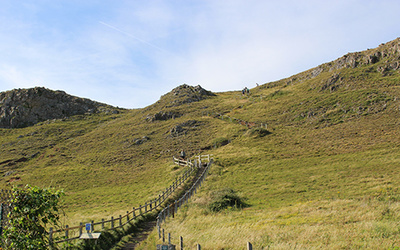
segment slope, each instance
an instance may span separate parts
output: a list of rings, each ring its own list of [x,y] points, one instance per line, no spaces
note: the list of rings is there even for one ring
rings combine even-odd
[[[250,94],[244,95],[238,91],[211,94],[186,85],[181,86],[165,95],[156,103],[143,109],[122,111],[118,114],[96,114],[71,117],[67,119],[41,123],[31,127],[14,129],[0,129],[1,156],[0,161],[4,177],[0,183],[2,187],[29,184],[64,188],[67,194],[65,199],[66,225],[117,215],[155,196],[183,170],[171,165],[171,157],[183,148],[192,155],[204,152],[214,154],[215,164],[198,199],[189,204],[188,208],[166,224],[173,237],[183,236],[188,247],[200,242],[205,249],[235,249],[243,247],[250,240],[256,248],[271,246],[279,249],[292,247],[317,248],[367,247],[388,248],[399,244],[399,152],[399,66],[399,38],[375,49],[349,54],[337,60],[280,81],[264,84],[250,90]],[[207,207],[211,201],[213,192],[230,186],[248,201],[249,207],[242,210],[230,208],[218,213],[210,212]],[[151,246],[157,242],[155,231],[148,241]]]
[[[251,89],[250,95],[243,95],[239,92],[221,93],[217,104],[210,100],[203,101],[205,106],[214,107],[213,111],[223,114],[226,127],[224,136],[231,143],[213,150],[218,166],[214,168],[199,198],[175,219],[167,222],[166,230],[176,238],[182,236],[187,247],[194,247],[198,242],[206,249],[233,249],[244,248],[248,240],[257,248],[270,247],[279,249],[296,248],[391,248],[399,245],[399,173],[399,94],[399,38],[374,49],[347,55],[339,59],[283,80],[267,84]],[[242,210],[230,207],[219,213],[211,212],[209,208],[215,190],[221,190],[230,187],[246,198],[250,206]],[[228,127],[240,120],[268,124],[269,135],[260,134],[260,128],[245,128],[229,131]],[[155,235],[147,241],[152,245],[158,242]],[[346,58],[356,58],[355,62],[351,60],[346,64]]]

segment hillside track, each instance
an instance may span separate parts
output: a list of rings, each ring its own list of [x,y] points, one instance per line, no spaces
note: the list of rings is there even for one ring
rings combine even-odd
[[[157,220],[155,218],[155,220],[143,222],[143,223],[139,225],[139,231],[130,235],[129,241],[121,248],[119,249],[124,250],[132,250],[136,248],[141,242],[145,241],[151,232],[155,229],[157,224]],[[195,176],[191,179],[190,184],[195,183],[198,178],[200,178],[201,174],[203,171],[206,165],[202,165],[198,170]],[[186,192],[182,192],[178,190],[178,191],[180,195],[174,200],[179,200],[184,194]],[[165,206],[168,206],[172,204],[172,202],[165,204]]]
[[[138,232],[134,234],[132,234],[129,240],[122,249],[123,250],[133,250],[141,242],[147,239],[148,235],[153,231],[156,226],[156,221],[147,221],[149,222],[144,222],[141,226]]]

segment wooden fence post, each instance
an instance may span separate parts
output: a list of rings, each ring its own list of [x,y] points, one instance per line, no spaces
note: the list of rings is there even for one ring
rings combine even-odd
[[[53,239],[53,229],[54,228],[50,227],[49,232],[49,245],[51,246],[53,242],[52,243]]]
[[[197,244],[197,250],[201,250],[201,245],[199,244]]]
[[[102,230],[104,230],[104,217],[102,220]]]
[[[168,243],[170,246],[171,242],[171,233],[168,233]]]
[[[171,211],[172,213],[172,218],[176,217],[175,216],[175,210],[174,205],[175,207],[176,203],[170,205],[170,210],[173,210]]]
[[[68,239],[69,237],[69,227],[67,224],[65,227],[65,238]]]
[[[122,226],[122,217],[123,216],[119,215],[119,226]]]
[[[165,222],[166,218],[165,209],[165,207],[162,211],[162,222],[166,223]]]
[[[165,232],[163,228],[162,231],[162,241],[165,242]]]
[[[160,220],[159,222],[160,218],[158,218],[157,227],[159,238],[160,240],[161,238],[160,225]]]
[[[95,231],[94,230],[94,221],[92,219],[91,224],[91,232]]]
[[[79,235],[80,237],[82,234],[82,232],[83,224],[84,223],[80,222]]]
[[[180,249],[183,250],[183,238],[184,237],[180,236]]]
[[[252,244],[249,242],[247,242],[247,250],[252,250]]]
[[[127,211],[127,217],[126,215],[127,219],[127,222],[129,222],[129,211]]]
[[[114,219],[112,215],[111,217],[111,229],[115,228],[114,227]]]

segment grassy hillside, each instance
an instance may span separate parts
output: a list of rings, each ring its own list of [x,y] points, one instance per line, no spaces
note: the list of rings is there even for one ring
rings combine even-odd
[[[247,96],[238,91],[219,93],[198,101],[186,101],[187,96],[168,93],[156,103],[143,109],[123,111],[119,114],[96,114],[46,122],[22,129],[0,129],[0,165],[2,173],[1,187],[29,184],[62,188],[66,191],[65,203],[66,223],[72,225],[90,220],[115,216],[156,196],[183,170],[172,165],[171,157],[184,148],[189,154],[214,153],[215,163],[200,193],[175,219],[167,221],[164,228],[176,238],[183,236],[186,245],[192,247],[199,242],[204,249],[243,249],[249,240],[256,249],[269,246],[275,249],[300,248],[394,248],[400,245],[399,201],[400,173],[399,132],[400,104],[399,39],[370,50],[351,54],[297,75],[251,89]],[[220,212],[211,212],[208,207],[214,192],[229,187],[245,199],[248,206],[243,209],[228,208]],[[257,126],[249,128],[240,124],[237,120],[267,124],[267,132]],[[142,248],[159,243],[155,231]]]

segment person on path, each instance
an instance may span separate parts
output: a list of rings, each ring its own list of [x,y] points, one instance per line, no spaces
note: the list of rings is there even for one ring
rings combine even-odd
[[[186,154],[184,150],[182,148],[180,155],[181,159],[184,160],[185,160],[186,156]]]

